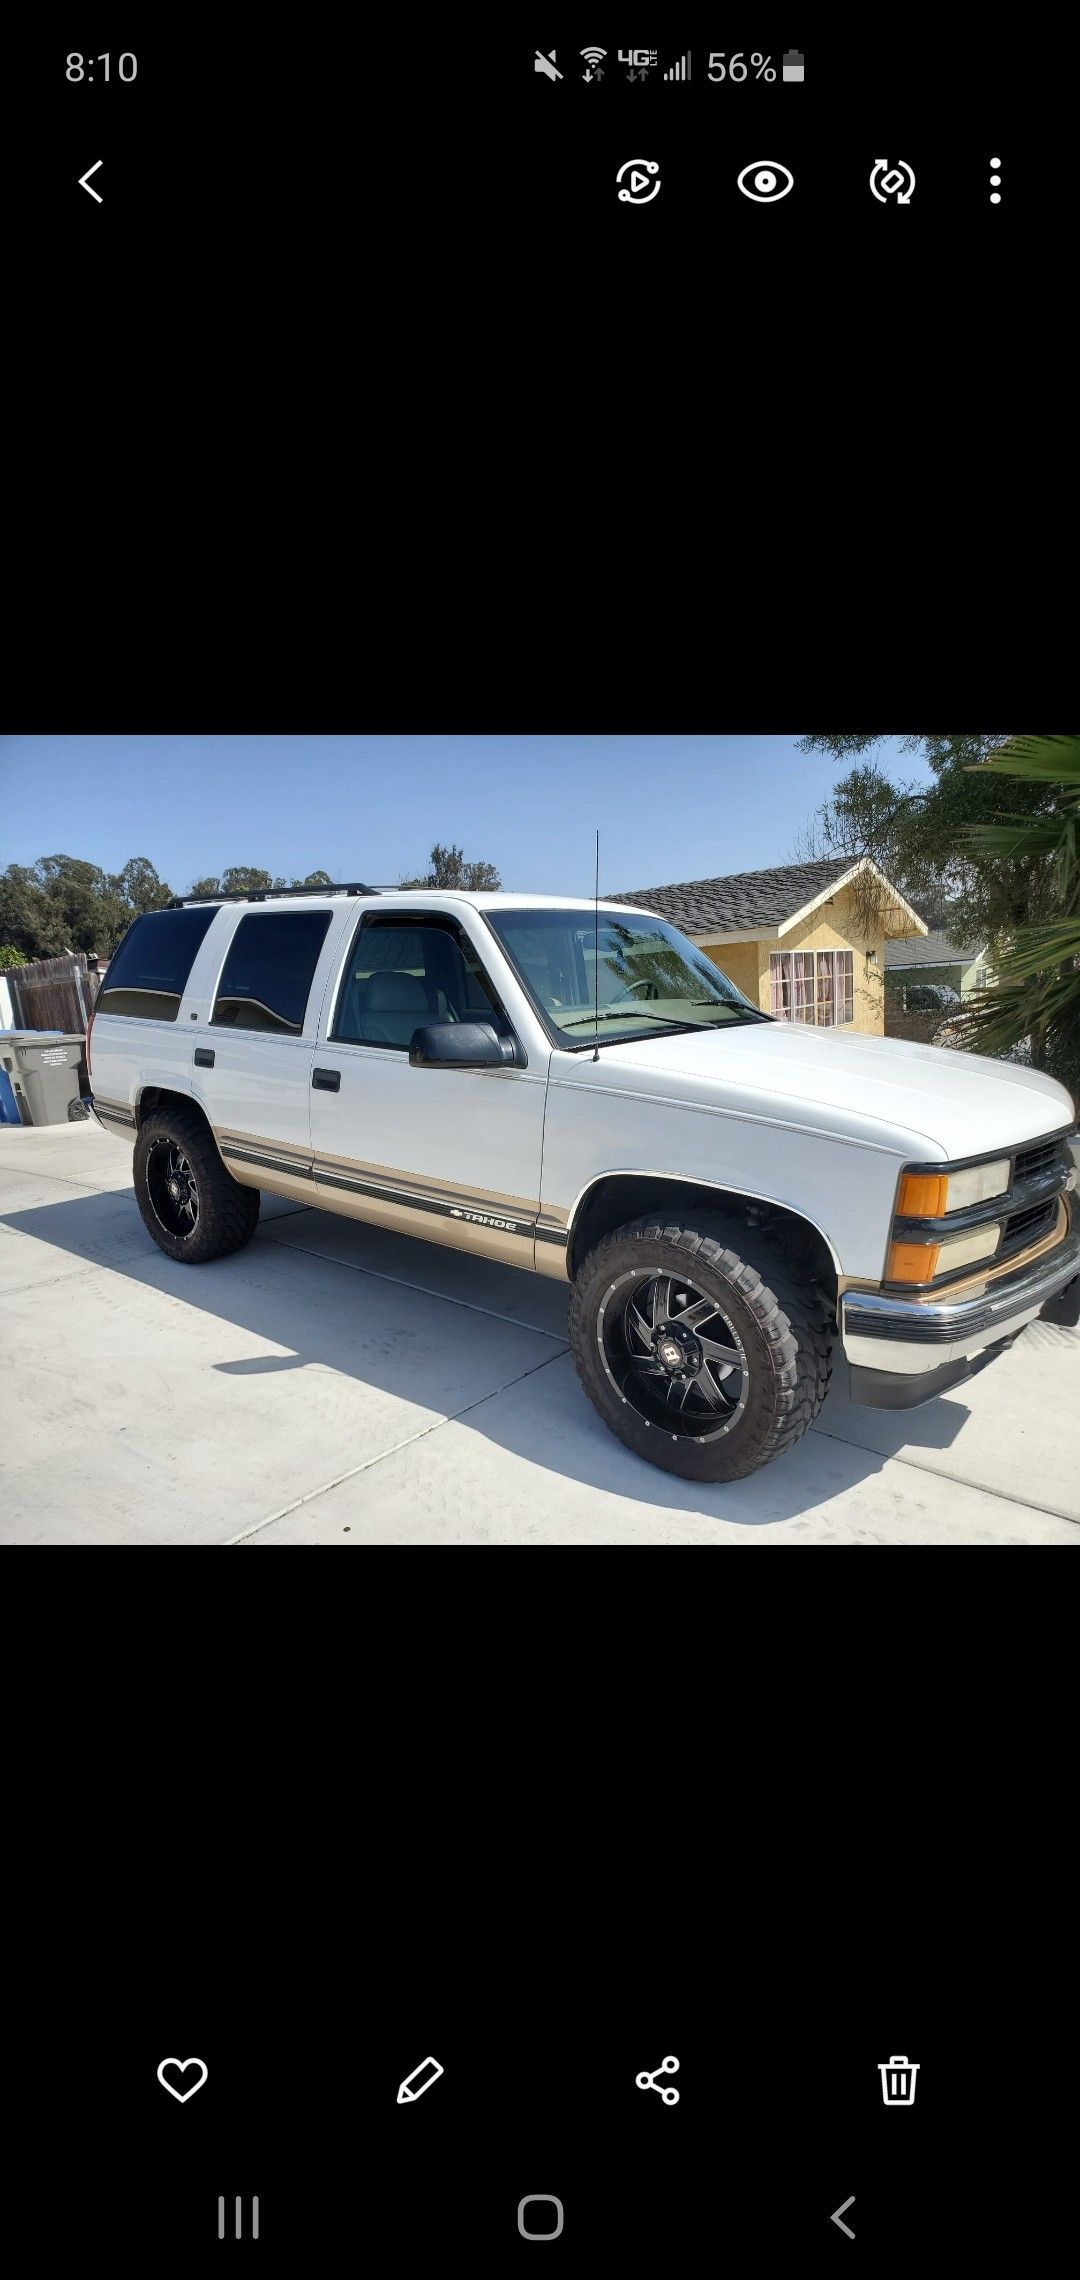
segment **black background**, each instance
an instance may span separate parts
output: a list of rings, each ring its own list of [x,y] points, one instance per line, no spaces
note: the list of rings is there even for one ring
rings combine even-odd
[[[1049,1563],[914,1555],[900,1569],[664,1564],[582,1546],[532,1565],[374,1556],[355,1587],[331,1592],[313,1563],[254,1578],[234,1569],[57,1568],[12,1596],[7,1646],[9,2068],[17,2114],[7,2218],[23,2268],[94,2250],[133,2273],[249,2254],[285,2269],[425,2270],[454,2254],[492,2272],[541,2255],[584,2269],[696,2270],[719,2252],[752,2269],[866,2255],[884,2271],[1045,2242],[1061,2209],[1070,2112],[1068,1599]],[[779,18],[672,41],[807,52],[804,87],[552,86],[529,69],[534,41],[570,52],[606,30],[305,20],[279,28],[117,15],[6,33],[3,93],[9,392],[4,713],[10,729],[800,731],[822,725],[1061,727],[1073,689],[1070,57],[1062,39],[884,17],[840,39]],[[642,131],[663,163],[663,192],[647,211],[618,205],[613,175]],[[756,209],[733,186],[763,141],[798,177],[781,206]],[[565,2199],[566,2234],[545,2249],[518,2240],[516,2203],[538,2186]],[[69,49],[138,53],[136,85],[65,85]],[[907,156],[920,178],[909,210],[878,208],[865,181],[876,156]],[[218,2193],[261,2196],[260,2244],[217,2243]],[[921,2062],[914,2112],[885,2112],[876,2068],[897,2049]],[[181,2108],[155,2082],[158,2060],[196,2052],[211,2068],[206,2090]],[[413,2109],[395,2107],[396,2082],[430,2050],[447,2074]],[[632,2087],[669,2050],[680,2056],[678,2109]],[[1003,157],[1003,207],[982,201],[989,153]],[[828,2219],[852,2191],[857,2250]],[[77,185],[99,156],[100,208]]]
[[[469,1948],[436,1876],[421,1945],[372,1938],[353,1894],[331,1956],[282,1926],[256,1964],[249,1935],[196,1989],[174,1962],[134,1973],[136,1942],[106,1986],[74,1988],[62,2022],[39,2016],[40,2100],[23,2093],[35,2124],[10,2222],[45,2205],[52,2253],[105,2247],[116,2270],[189,2270],[218,2255],[217,2201],[225,2195],[228,2254],[251,2254],[249,2196],[260,2196],[259,2262],[282,2271],[323,2267],[342,2253],[364,2254],[376,2269],[424,2270],[462,2250],[475,2270],[498,2272],[532,2249],[517,2235],[517,2204],[526,2193],[556,2193],[566,2210],[558,2267],[587,2272],[609,2257],[636,2273],[688,2263],[710,2246],[760,2270],[790,2257],[817,2271],[847,2249],[830,2217],[854,2193],[846,2220],[876,2270],[905,2272],[932,2251],[963,2259],[977,2246],[1022,2259],[1032,2236],[1049,2242],[1065,2217],[1074,2101],[1046,2046],[1052,1975],[1030,1963],[1011,1979],[989,1961],[967,1916],[939,1925],[928,1957],[911,1969],[922,1907],[915,1883],[874,1935],[879,1962],[861,1963],[853,1909],[863,1900],[857,1861],[844,1894],[853,1919],[840,1944],[828,1940],[807,1887],[794,1893],[784,1926],[759,1908],[707,1913],[708,1890],[685,1881],[646,1921],[624,1893],[620,1913],[633,1938],[581,1936],[592,1953],[552,1966],[552,1932],[521,1909],[510,1953],[493,1925]],[[182,2107],[159,2086],[156,2067],[167,2056],[205,2060],[207,2083]],[[920,2063],[913,2107],[884,2106],[878,2066],[899,2051]],[[445,2073],[412,2107],[396,2104],[397,2084],[432,2053]],[[679,2105],[669,2109],[634,2081],[677,2054]],[[669,1962],[674,1919],[696,1919],[693,1961]],[[244,2195],[244,2244],[234,2242],[235,2195]]]
[[[826,715],[840,672],[851,717],[864,700],[897,727],[937,702],[967,718],[1009,717],[1035,657],[1046,698],[1069,623],[1069,582],[1060,556],[1070,402],[1068,250],[1075,217],[1068,40],[887,17],[818,38],[789,19],[683,37],[808,55],[805,84],[688,85],[548,82],[530,68],[535,41],[516,32],[319,17],[281,31],[168,15],[137,26],[120,11],[103,31],[22,26],[9,47],[3,89],[14,358],[9,725],[330,729],[793,727]],[[745,162],[787,154],[797,188],[776,207],[755,207],[734,186]],[[66,83],[65,54],[137,52],[136,83]],[[908,157],[919,179],[909,208],[876,205],[866,177],[880,155]],[[619,205],[614,174],[628,156],[659,158],[664,189],[648,209]],[[581,42],[550,22],[538,36],[568,61]],[[1003,205],[986,196],[990,154],[1003,162]],[[100,207],[77,183],[98,156]]]
[[[840,2205],[875,2269],[905,2274],[931,2254],[1025,2258],[1067,2222],[1075,2115],[1068,1940],[1067,1679],[1046,1670],[1035,1702],[1014,1677],[1023,1646],[961,1637],[949,1612],[950,1572],[906,1644],[882,1611],[878,1584],[803,1586],[797,1627],[774,1562],[732,1582],[652,1572],[646,1596],[584,1548],[528,1580],[529,1616],[467,1561],[473,1615],[440,1570],[437,1620],[419,1582],[399,1587],[384,1555],[356,1593],[332,1595],[307,1570],[281,1587],[206,1569],[169,1622],[145,1604],[119,1627],[94,1609],[93,1639],[42,1670],[10,1799],[23,1844],[8,1906],[16,2154],[6,2219],[18,2253],[105,2251],[116,2271],[185,2271],[243,2252],[278,2270],[323,2269],[362,2252],[374,2270],[422,2271],[461,2252],[484,2273],[538,2251],[515,2231],[522,2195],[554,2192],[565,2204],[564,2268],[687,2269],[717,2250],[756,2270],[790,2257],[815,2272],[855,2249],[830,2221]],[[898,2052],[920,2063],[912,2110],[885,2109],[878,2068]],[[161,2059],[205,2059],[208,2083],[181,2107],[156,2082]],[[446,2073],[413,2107],[397,2107],[397,2084],[431,2053]],[[671,2052],[680,2059],[675,2109],[634,2084]],[[232,2199],[260,2195],[260,2242],[232,2238]],[[49,1708],[76,1700],[84,1715],[49,1744]],[[591,1616],[601,1602],[623,1614],[599,1640]],[[216,2238],[219,2194],[230,2209],[226,2244]]]
[[[882,2101],[876,2044],[834,2015],[851,2002],[843,1989],[826,2009],[779,1981],[757,2017],[752,2041],[718,1986],[710,2006],[706,1965],[693,2018],[647,1999],[614,2006],[583,1995],[537,2009],[544,1976],[522,1971],[499,2024],[444,1995],[420,2021],[411,1992],[403,1989],[393,2023],[373,2016],[366,1974],[338,1973],[327,2018],[277,1995],[273,2019],[239,2025],[234,2003],[187,2012],[178,2051],[174,2017],[130,2042],[103,2020],[108,2052],[94,2087],[109,2116],[107,2141],[69,2154],[66,2245],[107,2240],[124,2270],[150,2254],[167,2269],[191,2268],[218,2251],[218,2195],[226,2196],[226,2241],[235,2254],[234,2197],[244,2195],[244,2248],[251,2253],[249,2196],[260,2196],[259,2259],[283,2271],[346,2246],[415,2271],[460,2247],[481,2270],[499,2271],[529,2251],[517,2232],[517,2204],[529,2192],[556,2193],[565,2207],[558,2266],[586,2272],[610,2253],[626,2268],[643,2272],[690,2255],[695,2240],[764,2264],[781,2255],[817,2265],[845,2248],[830,2216],[854,2192],[846,2221],[876,2264],[901,2270],[931,2242],[958,2255],[973,2234],[972,2202],[993,2200],[997,2246],[1021,2242],[1035,2170],[1014,2197],[998,2170],[1030,2149],[1031,2161],[1065,2160],[1065,2120],[1039,2111],[1037,2138],[1002,2122],[995,2091],[1026,2051],[1007,2019],[958,2047],[943,2029],[909,2038],[923,2052],[912,2109],[887,2109]],[[156,2081],[163,2056],[204,2057],[208,2082],[182,2107]],[[635,2075],[670,2053],[679,2056],[677,2108],[635,2087]],[[431,2052],[446,2071],[411,2108],[396,2105],[397,2082]]]

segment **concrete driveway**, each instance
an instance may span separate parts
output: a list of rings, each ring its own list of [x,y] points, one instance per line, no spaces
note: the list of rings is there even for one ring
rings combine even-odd
[[[0,1126],[0,1287],[4,1356],[3,1535],[15,1543],[450,1544],[1080,1544],[1080,1332],[1039,1325],[972,1383],[906,1416],[852,1408],[838,1382],[815,1428],[790,1455],[744,1483],[707,1490],[682,1484],[635,1459],[603,1427],[580,1390],[565,1342],[567,1297],[560,1285],[269,1198],[254,1242],[237,1256],[197,1270],[170,1263],[146,1236],[131,1192],[130,1149],[87,1123],[37,1130]]]

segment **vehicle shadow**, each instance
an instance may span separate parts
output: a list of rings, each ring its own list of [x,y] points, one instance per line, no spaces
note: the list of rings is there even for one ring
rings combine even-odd
[[[534,1505],[537,1471],[548,1477],[551,1499],[571,1512],[577,1491],[597,1490],[609,1502],[606,1532],[618,1537],[610,1500],[713,1524],[719,1519],[749,1528],[779,1521],[798,1522],[879,1471],[899,1449],[949,1449],[969,1415],[962,1399],[937,1400],[916,1411],[894,1414],[856,1409],[838,1384],[822,1411],[818,1426],[783,1459],[744,1481],[705,1488],[668,1475],[627,1452],[596,1416],[581,1390],[564,1344],[567,1296],[558,1284],[337,1217],[271,1200],[252,1246],[198,1271],[167,1260],[144,1234],[133,1195],[90,1194],[0,1215],[7,1227],[182,1304],[286,1351],[205,1363],[217,1375],[251,1380],[316,1367],[385,1394],[401,1396],[403,1356],[410,1375],[411,1398],[447,1415],[518,1460]],[[469,1372],[471,1341],[481,1387],[463,1400],[453,1390]],[[493,1344],[492,1319],[534,1341],[528,1352],[505,1334]],[[417,1295],[444,1313],[418,1332]],[[438,1442],[427,1445],[427,1462],[437,1459]],[[50,1275],[42,1275],[42,1304],[46,1302]]]

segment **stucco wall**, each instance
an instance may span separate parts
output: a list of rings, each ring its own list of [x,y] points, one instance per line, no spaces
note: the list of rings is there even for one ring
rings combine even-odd
[[[741,943],[724,939],[714,945],[704,945],[708,954],[741,992],[755,1005],[760,1005],[758,951],[757,943]]]
[[[724,937],[702,947],[750,999],[766,1012],[771,1011],[770,956],[778,950],[850,949],[853,953],[853,1023],[849,1026],[865,1034],[884,1035],[884,928],[882,924],[868,937],[856,927],[852,891],[850,886],[776,940],[740,942],[737,937]],[[877,953],[868,966],[866,951]]]

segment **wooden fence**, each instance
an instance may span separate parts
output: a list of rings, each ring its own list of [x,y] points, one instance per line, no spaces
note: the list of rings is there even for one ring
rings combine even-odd
[[[21,1028],[85,1033],[99,985],[99,976],[89,971],[85,952],[41,960],[7,970],[4,976],[11,997],[16,1026]]]

